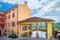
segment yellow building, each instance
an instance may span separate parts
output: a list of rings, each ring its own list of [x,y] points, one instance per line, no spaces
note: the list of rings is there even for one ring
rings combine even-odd
[[[28,18],[24,20],[18,22],[18,25],[21,25],[17,27],[20,27],[20,31],[19,35],[21,36],[23,33],[24,35],[24,33],[29,35],[29,32],[32,32],[33,30],[31,25],[34,23],[36,24],[36,30],[37,30],[36,35],[37,39],[39,37],[38,34],[38,29],[39,31],[38,24],[39,23],[45,23],[46,25],[46,29],[40,29],[41,32],[42,30],[46,32],[47,35],[46,36],[49,40],[53,35],[53,30],[54,26],[53,28],[54,22],[54,20],[42,18],[36,17],[30,17],[32,18]]]

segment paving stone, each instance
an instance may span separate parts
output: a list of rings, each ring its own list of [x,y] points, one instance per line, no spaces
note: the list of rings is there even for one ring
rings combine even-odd
[[[45,38],[32,38],[24,37],[14,38],[16,39],[9,38],[5,36],[4,37],[0,37],[0,40],[48,40]],[[53,40],[58,40],[56,39],[52,38],[54,39],[50,39]]]

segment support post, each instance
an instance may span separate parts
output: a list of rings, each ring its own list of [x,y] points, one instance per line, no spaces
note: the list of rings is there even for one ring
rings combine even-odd
[[[52,35],[52,23],[51,22],[47,22],[47,38],[50,39],[51,39]]]
[[[37,30],[36,34],[36,38],[39,38],[38,31],[38,23],[36,23],[36,30]]]
[[[32,33],[32,27],[30,23],[30,30]]]
[[[27,32],[27,36],[29,37],[29,32]]]
[[[32,27],[30,23],[30,38],[32,33]]]

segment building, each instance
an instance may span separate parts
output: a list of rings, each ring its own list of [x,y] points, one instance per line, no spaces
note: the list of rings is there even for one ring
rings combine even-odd
[[[3,35],[5,30],[4,29],[5,25],[4,27],[5,21],[5,16],[4,12],[0,12],[0,36]]]
[[[54,27],[53,23],[54,25],[54,20],[42,18],[36,17],[31,17],[31,11],[29,7],[27,6],[27,2],[23,3],[25,4],[19,4],[14,6],[10,9],[7,11],[5,11],[5,19],[6,17],[5,21],[5,25],[4,29],[6,34],[8,35],[12,34],[13,31],[17,36],[20,36],[26,33],[27,34],[29,35],[30,33],[31,32],[35,29],[32,30],[31,24],[36,23],[36,27],[37,33],[36,32],[37,36],[36,36],[38,39],[38,29],[39,31],[38,27],[38,23],[45,23],[46,25],[46,29],[42,29],[46,31],[46,36],[49,40],[51,38],[53,33],[53,27],[54,29],[53,25]],[[40,30],[41,30],[41,29],[40,28]]]
[[[17,22],[31,17],[31,11],[29,7],[27,6],[27,2],[23,3],[25,4],[19,4],[14,6],[10,9],[7,11],[5,16],[6,16],[5,24],[5,28],[7,31],[7,35],[11,34],[13,31],[17,36],[20,32],[20,28],[17,23]]]
[[[36,33],[36,37],[39,38],[38,31],[39,31],[43,31],[47,33],[45,34],[47,39],[51,39],[53,37],[54,25],[54,20],[50,19],[43,18],[37,17],[30,17],[32,18],[28,18],[24,20],[20,21],[18,21],[18,25],[21,25],[19,26],[21,30],[20,31],[20,35],[19,33],[20,36],[25,35],[30,36],[33,30],[36,30],[37,32]],[[42,25],[42,23],[46,24],[46,27],[45,28],[41,28],[44,26],[39,27],[38,25],[40,25],[38,24]],[[33,29],[32,24],[35,24],[36,25],[35,29]],[[43,38],[43,37],[42,36],[42,38]]]

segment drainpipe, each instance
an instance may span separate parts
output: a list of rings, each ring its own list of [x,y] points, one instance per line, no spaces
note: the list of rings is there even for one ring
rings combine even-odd
[[[18,35],[18,4],[17,6],[17,37]]]
[[[52,37],[54,37],[54,32],[55,30],[54,29],[55,25],[56,24],[52,23]]]
[[[47,21],[46,23],[46,39],[48,35],[47,34],[48,34],[47,27]]]

